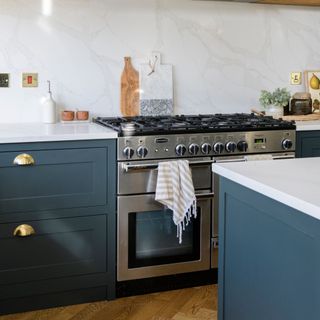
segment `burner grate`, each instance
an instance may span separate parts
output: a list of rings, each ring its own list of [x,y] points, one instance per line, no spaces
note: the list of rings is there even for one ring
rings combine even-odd
[[[195,133],[218,132],[247,131],[270,130],[287,130],[296,128],[294,122],[290,122],[279,119],[275,119],[267,116],[263,117],[250,114],[237,113],[235,114],[191,115],[164,116],[150,117],[143,117],[143,116],[124,118],[115,118],[99,117],[93,120],[102,125],[113,129],[119,133],[119,135],[126,135],[126,123],[129,128],[132,135],[172,134],[179,133]]]

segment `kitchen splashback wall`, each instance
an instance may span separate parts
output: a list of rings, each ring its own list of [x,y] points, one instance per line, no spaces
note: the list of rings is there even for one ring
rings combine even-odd
[[[41,98],[46,94],[46,80],[51,79],[54,96],[60,108],[71,109],[89,109],[94,115],[119,116],[120,75],[123,67],[123,56],[133,56],[133,63],[137,69],[139,64],[146,62],[151,51],[161,51],[164,63],[174,64],[175,113],[185,113],[248,112],[252,106],[256,106],[261,88],[272,89],[279,86],[288,86],[292,92],[302,90],[300,86],[289,86],[289,71],[320,68],[320,8],[260,5],[186,0],[0,0],[0,72],[11,72],[11,87],[7,89],[0,88],[1,122],[30,122],[41,121]],[[21,89],[21,72],[39,72],[40,88]]]

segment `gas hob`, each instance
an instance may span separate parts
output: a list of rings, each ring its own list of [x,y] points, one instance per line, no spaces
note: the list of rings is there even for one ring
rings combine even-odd
[[[252,114],[216,114],[212,115],[184,115],[170,116],[148,117],[113,118],[103,117],[97,117],[94,122],[113,129],[119,133],[119,136],[146,135],[163,134],[200,133],[213,132],[251,131],[266,130],[295,129],[294,123],[286,121],[274,119],[271,117],[263,117]]]
[[[166,159],[214,156],[224,156],[280,152],[295,151],[295,123],[269,117],[263,117],[252,114],[214,114],[212,115],[189,115],[146,117],[116,118],[99,117],[93,120],[99,124],[112,129],[118,132],[118,161],[153,159]]]

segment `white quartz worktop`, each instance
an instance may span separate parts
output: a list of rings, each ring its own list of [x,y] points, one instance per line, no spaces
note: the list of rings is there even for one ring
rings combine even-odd
[[[71,123],[63,124],[65,123],[50,124],[34,123],[22,124],[0,124],[0,143],[16,143],[35,142],[58,141],[88,140],[117,138],[117,133],[112,130],[93,123]]]
[[[317,121],[296,121],[297,131],[313,131],[320,130],[320,120],[315,120]]]
[[[301,159],[254,161],[242,163],[213,164],[213,172],[255,191],[316,218],[320,220],[320,158],[303,158]]]

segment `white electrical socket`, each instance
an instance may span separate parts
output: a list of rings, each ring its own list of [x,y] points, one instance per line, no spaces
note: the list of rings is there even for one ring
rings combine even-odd
[[[302,83],[302,72],[291,72],[290,77],[290,81],[291,85],[301,85]]]

